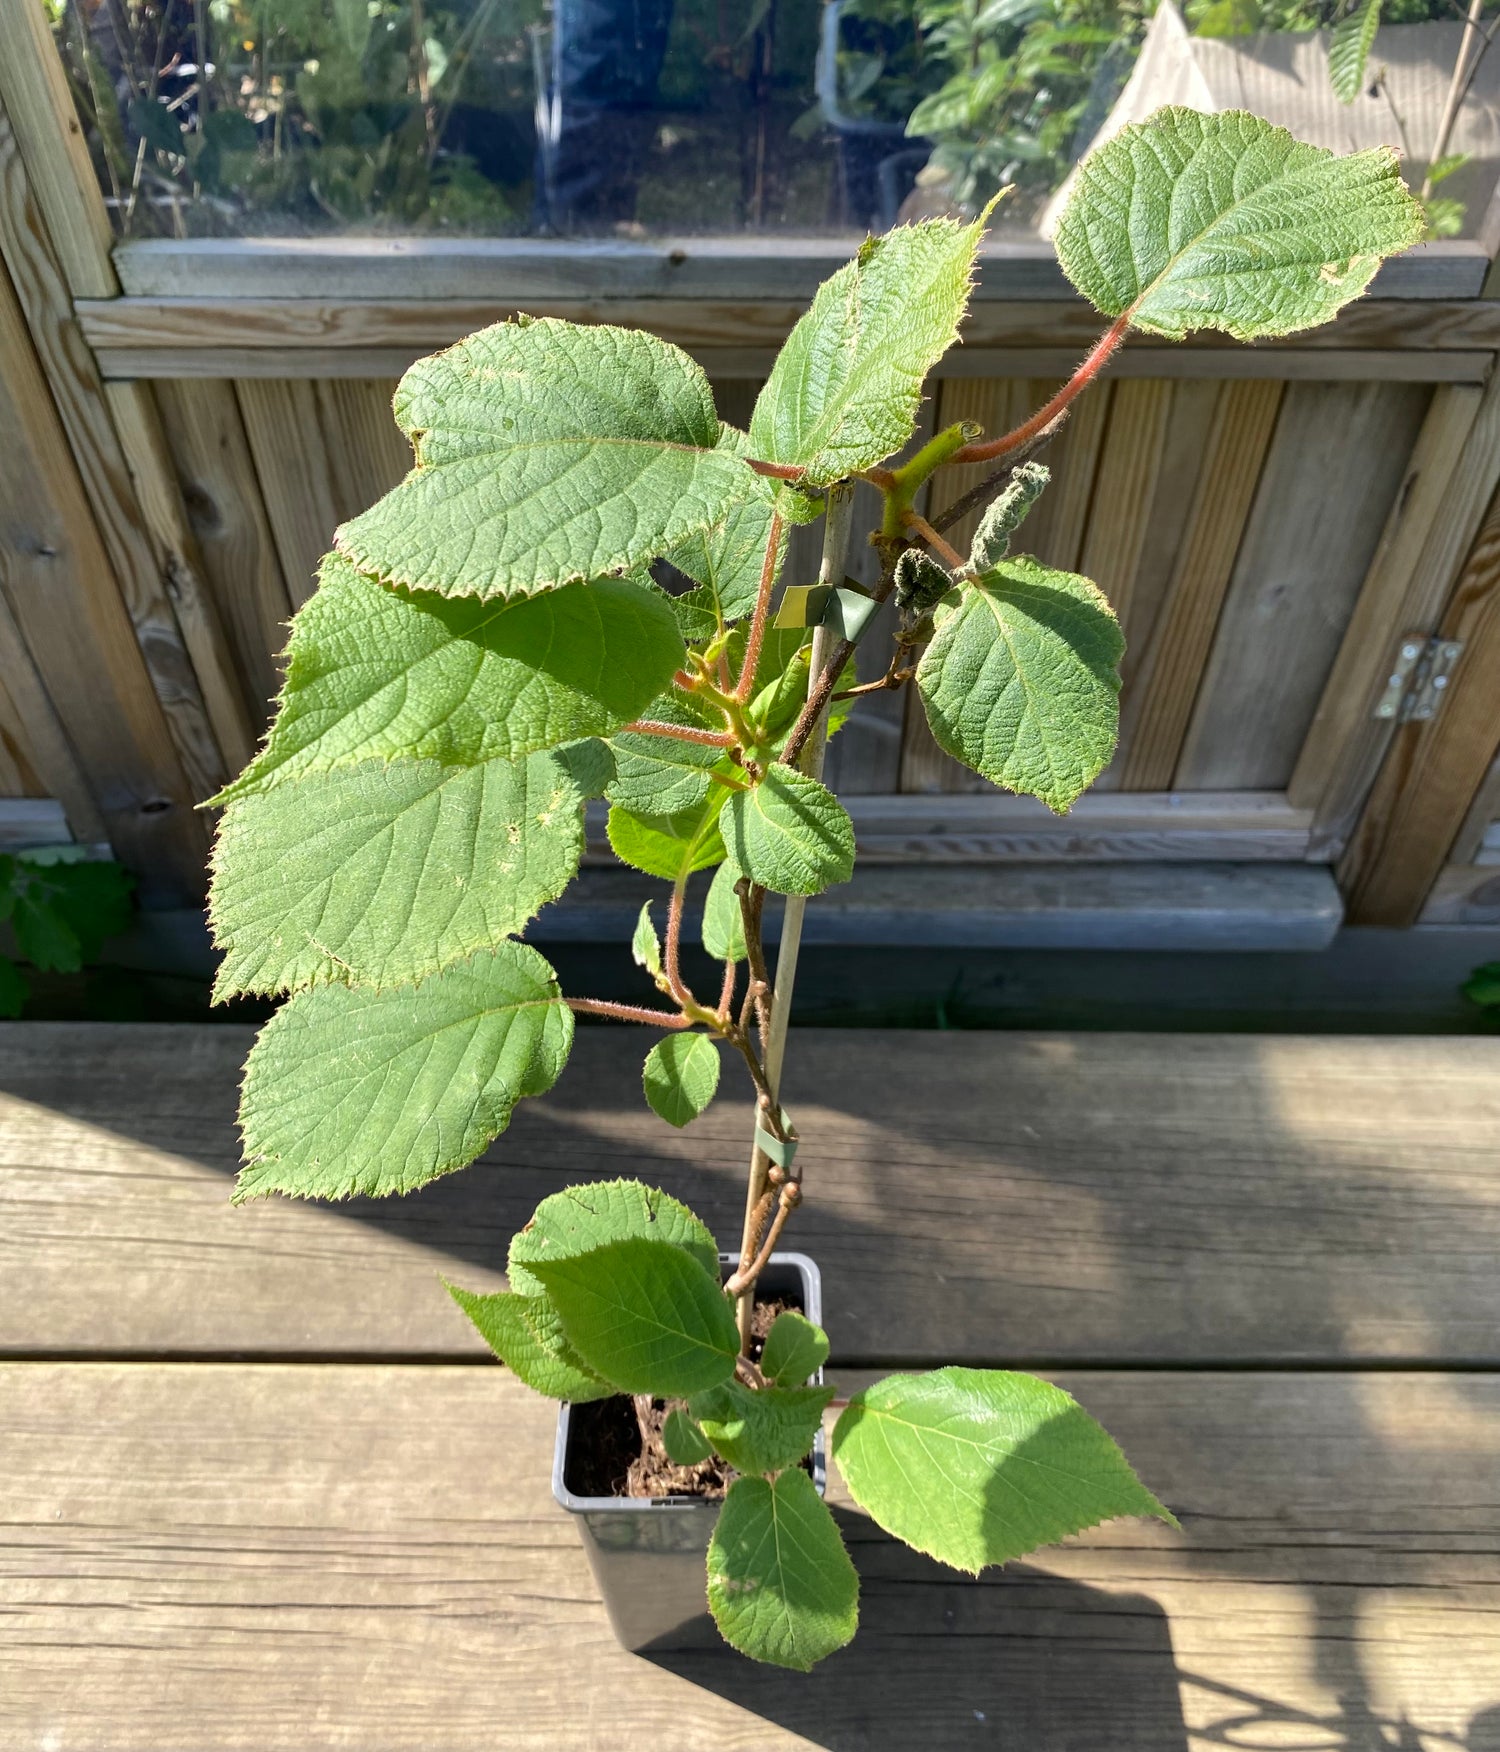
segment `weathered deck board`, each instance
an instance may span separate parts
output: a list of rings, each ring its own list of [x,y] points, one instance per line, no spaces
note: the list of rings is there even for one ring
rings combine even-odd
[[[1392,1359],[1433,1365],[1500,1364],[1500,1039],[911,1033],[801,1030],[787,1098],[803,1134],[808,1201],[788,1239],[821,1260],[836,1358],[846,1365],[911,1360],[1280,1365]],[[624,1029],[580,1029],[573,1062],[552,1097],[523,1107],[486,1162],[408,1199],[313,1207],[277,1200],[233,1210],[227,1196],[238,1153],[232,1110],[248,1029],[8,1024],[0,1039],[0,1348],[15,1355],[474,1356],[477,1345],[436,1284],[439,1270],[480,1289],[497,1283],[509,1238],[542,1196],[571,1181],[634,1173],[688,1199],[726,1238],[737,1231],[748,1104],[724,1098],[688,1134],[671,1134],[645,1110],[638,1088],[644,1038]]]
[[[1205,1752],[1214,1745],[1488,1750],[1500,1707],[1500,1547],[1493,1511],[1500,1383],[1480,1377],[1099,1373],[1060,1377],[1118,1435],[1139,1468],[1182,1517],[1183,1531],[1122,1521],[976,1584],[900,1550],[855,1514],[845,1521],[864,1579],[861,1637],[808,1678],[751,1668],[726,1654],[632,1658],[612,1644],[577,1537],[547,1493],[553,1412],[495,1367],[8,1365],[0,1370],[0,1621],[6,1645],[0,1743],[81,1752],[255,1747],[614,1752],[644,1736],[657,1752],[1000,1747],[1036,1752]]]

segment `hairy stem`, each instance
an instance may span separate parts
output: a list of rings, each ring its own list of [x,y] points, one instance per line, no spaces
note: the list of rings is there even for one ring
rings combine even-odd
[[[693,1019],[686,1015],[610,1001],[568,997],[565,1001],[575,1013],[595,1015],[673,1030],[681,1030],[693,1026]]]
[[[669,737],[712,746],[728,748],[736,740],[730,733],[713,731],[705,728],[677,725],[661,721],[641,719],[625,724],[618,733],[634,733]]]
[[[1052,399],[1026,421],[1001,437],[964,445],[947,457],[950,464],[980,463],[1006,457],[1042,433],[1065,413],[1074,399],[1097,378],[1126,337],[1131,311],[1120,316],[1102,336],[1074,374]]]
[[[773,513],[763,562],[756,603],[747,636],[744,660],[734,699],[740,706],[750,699],[753,691],[776,574],[776,566],[782,531],[782,523],[779,513]]]
[[[930,546],[953,569],[962,569],[968,562],[926,520],[914,511],[908,510],[905,515],[905,522],[908,528]]]

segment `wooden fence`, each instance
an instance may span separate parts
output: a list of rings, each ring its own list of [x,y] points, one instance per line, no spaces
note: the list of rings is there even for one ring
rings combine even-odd
[[[1026,531],[1041,558],[1095,577],[1123,617],[1128,643],[1120,751],[1103,779],[1066,820],[992,789],[940,754],[903,696],[875,696],[834,746],[834,781],[852,793],[867,859],[1310,862],[1334,869],[1354,923],[1500,923],[1500,303],[1489,299],[1490,248],[1464,243],[1423,246],[1382,273],[1373,294],[1312,337],[1269,345],[1132,343],[1048,451],[1055,478]],[[158,902],[200,898],[208,822],[192,806],[242,763],[264,727],[288,614],[306,597],[334,527],[400,479],[410,459],[388,407],[395,379],[411,360],[515,309],[648,326],[687,347],[711,373],[723,417],[742,422],[770,360],[813,286],[844,254],[839,243],[585,246],[372,240],[114,243],[37,0],[0,0],[0,408],[9,449],[0,478],[0,798],[56,798],[75,839],[110,842]],[[941,366],[926,413],[1000,429],[1042,401],[1093,339],[1098,326],[1041,246],[988,253],[963,345]]]

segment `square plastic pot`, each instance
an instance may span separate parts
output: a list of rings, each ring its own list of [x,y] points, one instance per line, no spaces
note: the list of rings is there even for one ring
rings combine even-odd
[[[553,1470],[553,1491],[558,1502],[573,1515],[617,1641],[629,1650],[676,1650],[724,1646],[706,1604],[706,1554],[721,1503],[689,1496],[648,1499],[575,1495],[567,1481],[575,1475],[571,1405],[560,1406]],[[757,1291],[764,1300],[793,1302],[813,1323],[822,1324],[821,1281],[817,1265],[802,1253],[775,1253],[763,1271]],[[827,1483],[824,1439],[820,1430],[812,1454],[814,1482],[821,1496]]]

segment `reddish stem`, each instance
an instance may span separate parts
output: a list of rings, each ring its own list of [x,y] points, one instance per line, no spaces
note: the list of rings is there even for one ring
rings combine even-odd
[[[621,734],[626,732],[670,737],[711,746],[728,748],[733,745],[735,739],[728,733],[652,720],[637,720],[622,726]]]
[[[734,697],[741,705],[747,701],[753,691],[775,579],[777,557],[780,544],[782,521],[779,513],[773,513],[764,557],[756,604],[747,637],[744,661]]]
[[[685,894],[685,878],[674,885],[670,901],[663,959],[664,970],[671,995],[685,1007],[695,1001],[681,977],[679,969],[679,946]]]
[[[947,459],[950,464],[982,463],[1000,458],[1021,447],[1042,432],[1062,415],[1079,393],[1097,378],[1125,338],[1128,331],[1130,312],[1120,316],[1102,336],[1074,374],[1048,403],[1025,422],[1000,438],[965,445]]]
[[[795,482],[803,478],[805,471],[802,467],[794,465],[784,465],[756,459],[746,459],[750,468],[759,475],[770,478]]]
[[[737,962],[728,959],[725,964],[724,977],[718,1007],[720,1016],[728,1019],[737,984]]]
[[[904,519],[907,526],[953,568],[962,568],[967,562],[922,516],[908,509]]]
[[[672,1030],[681,1030],[693,1026],[692,1020],[684,1015],[602,1000],[567,998],[566,1002],[573,1012],[597,1015]]]

